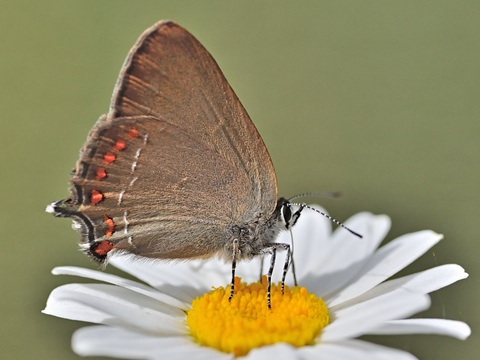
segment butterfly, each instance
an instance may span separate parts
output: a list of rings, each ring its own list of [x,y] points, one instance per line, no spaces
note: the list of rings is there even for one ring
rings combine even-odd
[[[70,197],[48,205],[47,211],[58,217],[72,218],[75,229],[81,233],[80,247],[85,253],[102,264],[113,254],[127,254],[156,259],[204,259],[217,255],[232,263],[231,299],[234,293],[234,280],[237,261],[252,258],[259,255],[271,254],[271,263],[268,275],[267,303],[270,308],[270,287],[276,252],[286,251],[282,285],[290,263],[291,250],[289,245],[274,242],[280,230],[292,228],[306,205],[302,204],[295,211],[290,201],[284,198],[278,199],[276,174],[266,146],[246,111],[211,55],[192,34],[172,21],[160,21],[143,33],[128,54],[115,86],[108,114],[101,116],[90,132],[71,176]]]

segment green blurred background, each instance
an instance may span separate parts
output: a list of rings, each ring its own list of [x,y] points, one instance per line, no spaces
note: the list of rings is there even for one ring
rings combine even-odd
[[[342,191],[348,195],[340,201],[324,200],[320,201],[339,220],[362,210],[390,214],[394,224],[388,238],[426,228],[445,234],[445,240],[402,273],[409,273],[444,263],[460,263],[470,274],[470,278],[432,295],[433,305],[423,316],[465,320],[475,332],[467,342],[434,336],[374,337],[375,341],[410,351],[422,359],[477,359],[480,315],[478,308],[479,244],[480,71],[480,2],[460,1],[258,1],[240,2],[218,1],[4,1],[0,1],[0,98],[1,122],[0,235],[1,239],[0,354],[1,359],[76,359],[70,348],[70,335],[80,324],[40,314],[51,289],[75,279],[50,275],[51,268],[60,265],[97,266],[77,251],[78,234],[71,230],[71,221],[58,220],[44,213],[45,205],[66,196],[69,174],[88,132],[99,115],[107,111],[114,84],[124,57],[142,31],[160,19],[174,19],[192,32],[215,57],[264,138],[276,167],[281,194],[287,196],[306,191]]]

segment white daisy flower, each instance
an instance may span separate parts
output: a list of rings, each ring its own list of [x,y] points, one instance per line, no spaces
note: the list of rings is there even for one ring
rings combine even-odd
[[[293,286],[293,280],[289,278],[283,296],[279,286],[272,286],[272,310],[267,309],[265,286],[258,281],[261,264],[259,259],[238,264],[237,273],[243,279],[238,281],[232,301],[228,302],[230,265],[216,259],[181,263],[143,262],[125,257],[114,257],[109,263],[143,281],[137,282],[102,272],[76,267],[59,267],[52,270],[55,275],[74,275],[104,282],[92,284],[68,284],[53,290],[48,300],[44,313],[68,319],[100,324],[82,328],[73,334],[72,349],[81,356],[105,356],[128,359],[230,359],[235,356],[251,359],[416,359],[410,353],[355,339],[366,334],[437,334],[466,339],[471,331],[466,323],[444,319],[407,318],[430,306],[429,293],[469,276],[458,264],[444,265],[392,280],[388,279],[422,255],[443,237],[431,231],[422,231],[402,236],[378,248],[390,228],[390,218],[361,212],[344,223],[364,236],[362,240],[341,229],[331,231],[330,223],[319,218],[318,214],[305,210],[294,229],[296,272],[299,286]],[[284,232],[277,241],[290,242],[290,235]],[[277,265],[275,273],[281,273],[281,266]]]

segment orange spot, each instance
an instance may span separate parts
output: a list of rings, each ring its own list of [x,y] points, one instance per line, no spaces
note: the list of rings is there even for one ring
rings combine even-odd
[[[93,189],[91,193],[91,204],[94,205],[98,204],[99,202],[103,200],[104,196],[101,192],[95,189]]]
[[[115,224],[112,218],[109,217],[105,215],[104,220],[104,221],[107,226],[106,235],[107,237],[111,237],[113,235]]]
[[[128,135],[132,138],[137,138],[139,135],[139,133],[137,129],[133,128],[132,128],[128,131]]]
[[[105,168],[99,168],[98,170],[97,168],[96,176],[96,180],[100,180],[99,181],[105,178],[106,176],[107,178],[107,172],[106,174]]]
[[[114,148],[115,150],[120,151],[124,150],[126,148],[126,144],[124,140],[120,139],[118,140],[117,140],[114,146]]]
[[[106,256],[109,251],[113,249],[114,245],[111,242],[104,240],[97,245],[94,251],[97,255],[102,256]]]
[[[103,157],[104,163],[109,164],[113,163],[116,159],[116,155],[110,152],[106,152]]]

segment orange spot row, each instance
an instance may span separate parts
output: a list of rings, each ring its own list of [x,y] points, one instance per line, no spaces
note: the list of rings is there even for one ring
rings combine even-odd
[[[93,189],[91,193],[91,204],[95,205],[102,201],[104,197],[103,193],[98,190]],[[103,156],[103,162],[107,165],[111,164],[116,161],[117,155],[111,151],[107,151]],[[101,181],[107,177],[107,173],[106,168],[102,167],[97,169],[95,176],[96,181]],[[109,238],[113,234],[114,228],[114,221],[108,217],[104,220],[108,227],[106,234]],[[113,146],[113,150],[118,151],[122,151],[127,147],[125,140],[122,139],[118,139]],[[139,134],[138,130],[132,127],[127,133],[129,137],[134,138],[138,138]]]
[[[103,155],[103,162],[108,165],[116,161],[117,155],[112,152],[108,151]],[[118,139],[113,146],[113,150],[117,151],[121,151],[125,150],[126,146],[127,146],[125,140],[122,139]],[[104,179],[107,175],[105,168],[101,168],[97,170],[96,180],[100,180]],[[134,138],[138,138],[139,134],[138,130],[132,127],[127,133],[129,137]]]

